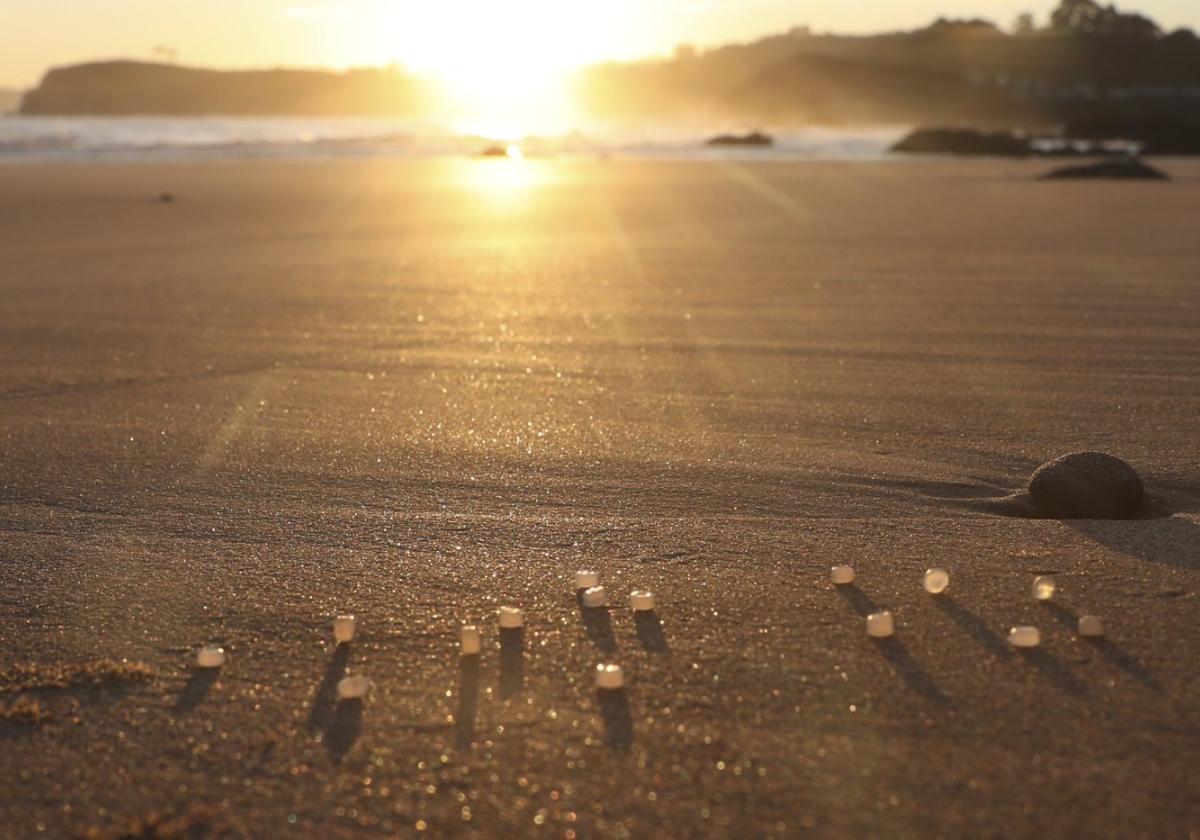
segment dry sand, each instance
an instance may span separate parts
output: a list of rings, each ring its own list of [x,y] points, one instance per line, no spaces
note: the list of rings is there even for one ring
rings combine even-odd
[[[119,830],[135,819],[254,837],[415,833],[540,836],[1183,836],[1200,831],[1200,560],[1200,165],[1166,162],[1175,183],[1034,183],[1037,167],[1017,163],[743,164],[431,162],[0,167],[0,834],[17,837]],[[961,502],[1018,488],[1037,462],[1076,448],[1105,448],[1131,460],[1172,516],[1129,522],[1056,522],[996,516]],[[619,602],[635,587],[660,594],[659,625],[622,610],[583,617],[569,588],[579,567],[597,568]],[[376,680],[364,709],[333,708],[332,685],[347,662]],[[503,602],[527,608],[523,649],[499,649],[492,615]],[[191,675],[193,649],[204,641],[223,642],[232,659],[216,680]],[[603,659],[625,665],[629,691],[601,702],[590,672]],[[337,611],[357,612],[362,629],[347,658],[335,655],[328,623]],[[470,619],[487,630],[479,668],[459,667],[457,629]],[[895,610],[897,638],[869,643],[860,615],[872,602]],[[1039,624],[1046,640],[1032,655],[1008,651],[1003,634],[1016,623]],[[921,572],[934,563],[952,570],[950,594],[936,601],[920,589]],[[1073,614],[1103,615],[1110,640],[1096,645],[1073,634]],[[1028,594],[1034,573],[1056,573],[1061,599],[1039,606]],[[827,581],[831,563],[854,563],[859,587],[836,592]]]

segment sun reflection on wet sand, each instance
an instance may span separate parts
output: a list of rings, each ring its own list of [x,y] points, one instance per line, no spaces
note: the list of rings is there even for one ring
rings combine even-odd
[[[467,191],[473,194],[490,208],[505,211],[519,209],[535,190],[551,179],[550,163],[525,158],[519,147],[512,145],[507,148],[505,157],[483,158],[462,162],[456,181]]]

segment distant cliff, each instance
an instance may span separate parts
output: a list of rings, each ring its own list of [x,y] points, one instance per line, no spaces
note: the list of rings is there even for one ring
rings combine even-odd
[[[302,70],[218,71],[130,61],[115,61],[80,65],[50,70],[37,88],[25,94],[19,112],[29,115],[69,114],[78,115],[204,115],[414,115],[427,107],[427,94],[419,80],[395,69],[366,69],[340,73]]]
[[[19,105],[22,94],[20,91],[0,88],[0,114],[8,113],[16,111]]]

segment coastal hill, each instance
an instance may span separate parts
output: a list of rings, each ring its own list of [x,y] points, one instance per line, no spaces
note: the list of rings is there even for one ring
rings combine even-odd
[[[1086,0],[1063,0],[1042,25],[1023,15],[1009,31],[983,20],[939,20],[917,31],[857,37],[815,34],[804,28],[757,41],[701,51],[682,46],[671,58],[598,65],[585,71],[580,80],[581,95],[593,114],[619,119],[710,119],[736,115],[756,124],[766,121],[858,124],[938,121],[1015,124],[1059,123],[1083,117],[1107,116],[1200,115],[1200,40],[1188,29],[1166,33],[1151,19]]]
[[[734,120],[751,124],[798,124],[965,123],[1031,127],[1095,119],[1200,118],[1200,40],[1189,29],[1166,33],[1151,19],[1088,0],[1063,0],[1042,25],[1026,14],[1008,31],[984,20],[945,20],[915,31],[856,37],[815,34],[803,27],[748,43],[701,50],[681,46],[671,58],[599,64],[580,70],[573,80],[577,99],[589,115],[606,121],[689,121],[699,124]],[[20,106],[24,114],[192,114],[436,116],[437,97],[429,82],[396,69],[365,69],[341,73],[301,70],[223,72],[117,60],[52,70]]]
[[[420,82],[396,69],[362,69],[340,73],[306,70],[221,71],[128,61],[89,63],[49,71],[37,88],[27,93],[20,106],[23,114],[79,114],[102,115],[136,114],[321,115],[402,115],[419,113],[429,107]]]

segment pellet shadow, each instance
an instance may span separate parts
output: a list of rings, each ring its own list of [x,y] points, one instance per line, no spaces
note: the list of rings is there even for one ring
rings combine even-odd
[[[337,698],[337,684],[345,674],[349,659],[349,645],[341,644],[335,650],[316,690],[310,709],[307,726],[311,730],[324,730],[332,718]]]
[[[634,613],[634,618],[638,640],[642,647],[647,651],[655,653],[669,653],[669,644],[664,631],[661,620],[655,610],[641,610]]]
[[[633,744],[634,728],[627,692],[623,689],[609,690],[597,689],[597,701],[605,729],[605,741],[611,749],[625,751]]]
[[[948,699],[931,675],[914,660],[902,642],[894,636],[872,640],[883,656],[903,680],[910,690],[930,701],[938,703],[947,703]]]
[[[1011,651],[1007,642],[986,623],[982,618],[949,595],[944,594],[933,599],[938,609],[955,623],[977,643],[996,656],[1007,656]]]
[[[947,702],[947,698],[930,674],[921,667],[911,656],[902,642],[893,636],[885,638],[872,640],[883,656],[911,690],[931,701],[942,703]],[[878,606],[856,583],[835,586],[836,590],[858,614],[864,617],[881,610]]]
[[[480,664],[478,656],[465,656],[460,659],[459,694],[455,717],[455,728],[456,746],[460,749],[467,749],[474,739],[477,714],[480,679]]]
[[[855,584],[850,584],[838,585],[834,586],[838,592],[857,613],[864,617],[880,610],[872,599]]]
[[[350,699],[337,702],[331,715],[323,727],[323,744],[334,763],[340,763],[347,751],[354,745],[360,735],[363,710],[363,701],[359,699]]]
[[[1163,692],[1163,687],[1150,671],[1115,643],[1106,637],[1089,637],[1081,636],[1080,640],[1091,647],[1111,664],[1156,692]],[[1074,632],[1078,631],[1078,614],[1050,599],[1040,603],[1060,624]]]
[[[588,607],[580,606],[581,619],[589,638],[595,646],[605,653],[613,653],[616,649],[616,642],[608,607]]]
[[[175,710],[181,712],[189,712],[203,701],[219,677],[220,668],[196,668],[186,682],[174,706]]]
[[[1019,651],[1020,656],[1037,670],[1061,691],[1079,698],[1088,695],[1088,687],[1074,675],[1060,660],[1041,648],[1033,648]]]
[[[500,633],[500,694],[502,698],[507,698],[522,692],[524,678],[524,628],[501,628]]]

